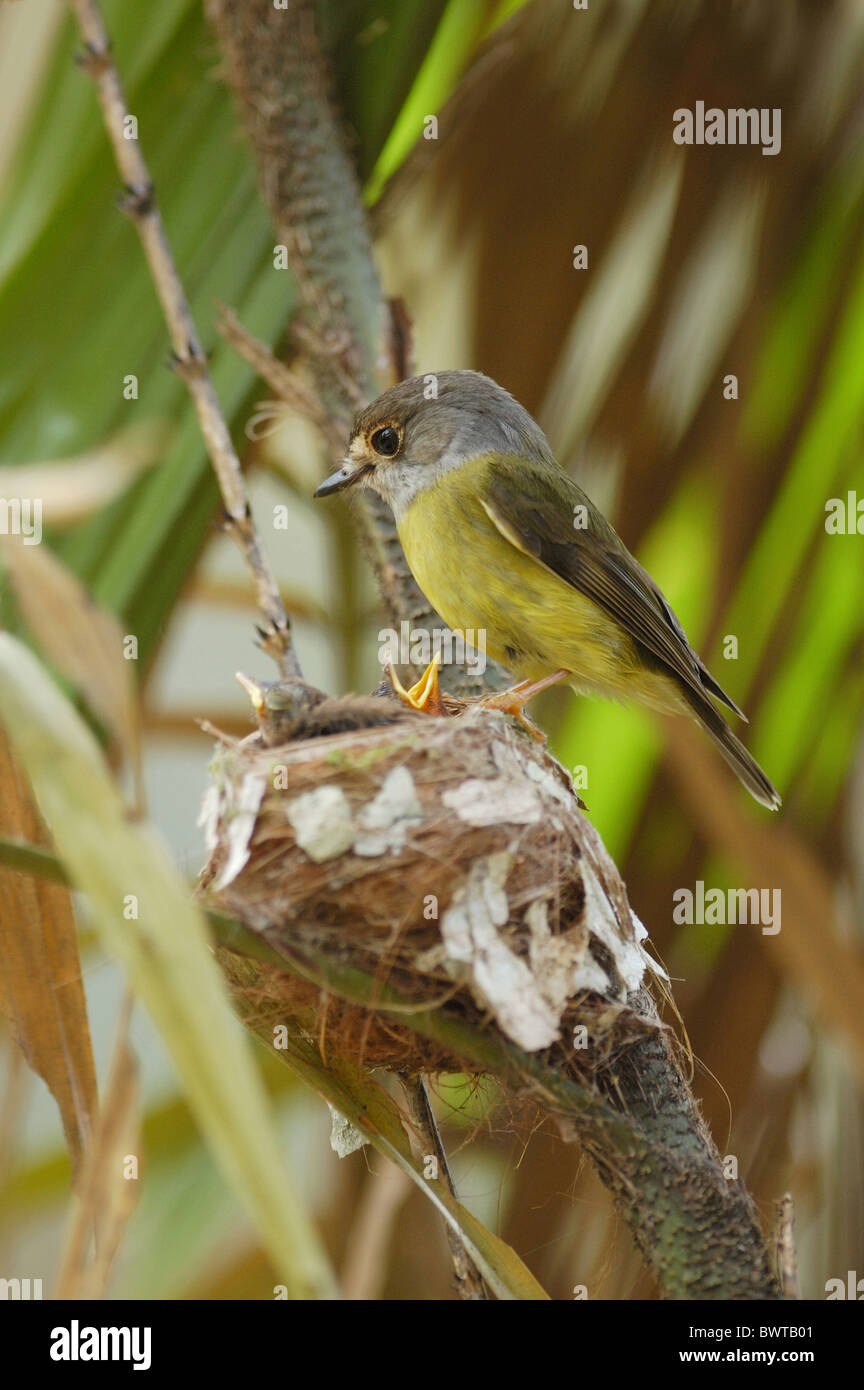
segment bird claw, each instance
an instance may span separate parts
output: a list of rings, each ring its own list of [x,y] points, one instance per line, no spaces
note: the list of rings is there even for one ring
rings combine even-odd
[[[524,713],[523,707],[533,697],[571,674],[568,670],[561,669],[537,680],[524,680],[503,691],[481,697],[476,703],[482,708],[498,710],[511,716],[538,741],[545,741],[545,735]]]

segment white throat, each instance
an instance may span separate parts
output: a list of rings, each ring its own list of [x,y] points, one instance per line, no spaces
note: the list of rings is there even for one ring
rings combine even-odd
[[[447,473],[462,465],[466,458],[464,447],[460,448],[457,436],[440,457],[433,461],[418,465],[401,459],[382,468],[377,469],[371,484],[391,508],[398,523],[407,509],[419,495],[433,486]]]

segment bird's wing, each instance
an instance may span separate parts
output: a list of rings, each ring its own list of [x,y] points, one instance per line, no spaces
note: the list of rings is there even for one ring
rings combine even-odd
[[[713,678],[689,644],[685,632],[661,590],[621,542],[614,530],[590,504],[575,483],[565,474],[547,481],[542,469],[532,470],[532,490],[514,489],[511,475],[492,459],[479,500],[498,531],[512,545],[541,564],[597,604],[630,635],[699,695],[710,693],[743,719],[747,718]],[[580,529],[574,526],[574,511],[561,506],[561,481],[573,506],[588,506],[588,527]]]

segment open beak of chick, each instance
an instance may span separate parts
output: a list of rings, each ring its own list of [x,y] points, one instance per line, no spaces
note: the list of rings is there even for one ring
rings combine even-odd
[[[265,710],[265,695],[261,686],[253,679],[238,671],[234,676],[250,700],[256,715],[260,718]]]

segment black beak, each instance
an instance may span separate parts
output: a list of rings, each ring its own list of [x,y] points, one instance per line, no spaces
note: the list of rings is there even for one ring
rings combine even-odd
[[[315,498],[326,497],[349,487],[355,483],[370,470],[371,465],[352,468],[344,465],[326,478],[317,488],[313,494]]]

